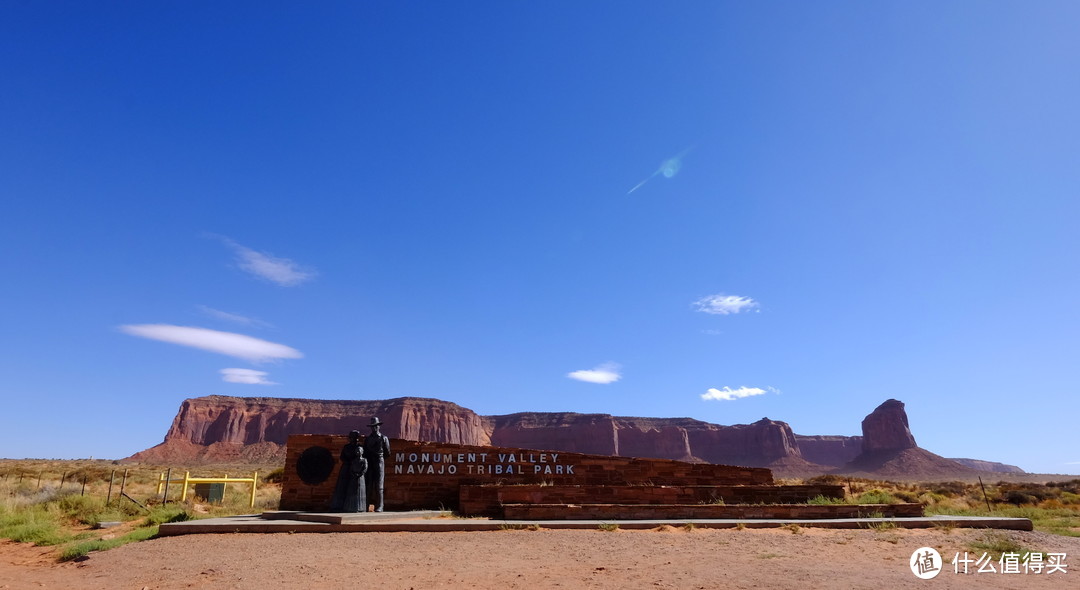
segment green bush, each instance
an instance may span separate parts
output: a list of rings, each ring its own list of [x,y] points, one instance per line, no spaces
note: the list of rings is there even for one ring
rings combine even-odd
[[[902,502],[897,497],[889,493],[879,489],[873,489],[858,495],[856,503],[859,504],[897,504]]]
[[[68,541],[71,537],[64,534],[56,523],[48,522],[29,522],[4,528],[3,535],[14,541],[31,543],[41,546],[48,546],[57,545]]]
[[[828,475],[823,475],[812,477],[806,480],[805,483],[809,485],[841,485],[848,482],[848,478],[847,478],[832,474],[826,474]]]
[[[903,502],[910,503],[914,503],[919,502],[918,496],[915,492],[898,490],[893,492],[893,495],[898,499]]]
[[[823,505],[846,504],[845,500],[841,498],[835,498],[822,495],[818,495],[808,500],[806,504],[815,505]]]
[[[939,503],[947,499],[947,497],[943,495],[932,492],[925,492],[918,497],[918,501],[922,503],[927,505],[931,505]]]
[[[152,508],[150,513],[143,522],[142,526],[155,526],[164,523],[181,522],[194,519],[193,515],[189,513],[182,507],[170,504],[165,506],[156,506]]]
[[[99,497],[83,496],[71,494],[59,497],[54,502],[58,509],[67,517],[80,523],[93,525],[102,520],[98,517],[105,509],[105,504],[104,499]]]
[[[145,540],[155,537],[159,529],[155,526],[136,529],[126,535],[112,539],[100,539],[76,543],[67,547],[61,552],[60,561],[69,561],[85,555],[92,551],[97,551],[111,549],[132,542]]]
[[[968,491],[968,484],[957,481],[941,482],[928,485],[933,493],[952,498],[962,496]]]
[[[1005,502],[1018,506],[1026,504],[1033,504],[1037,502],[1037,500],[1034,496],[1026,494],[1018,490],[1010,490],[1005,494],[1004,499]]]
[[[70,535],[65,534],[61,529],[59,519],[55,513],[40,505],[35,505],[17,510],[0,512],[0,536],[19,542],[26,542],[38,545],[54,545],[65,542],[70,539]]]
[[[268,483],[279,483],[282,481],[284,472],[284,467],[280,467],[271,471],[262,478],[262,481]]]

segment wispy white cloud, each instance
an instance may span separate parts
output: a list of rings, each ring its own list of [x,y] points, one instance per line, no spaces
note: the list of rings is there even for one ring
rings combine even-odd
[[[219,371],[222,375],[223,381],[233,383],[264,385],[274,385],[278,384],[265,378],[268,372],[239,368],[226,368]]]
[[[305,267],[287,258],[279,258],[265,252],[260,252],[242,245],[224,236],[210,235],[219,239],[233,250],[236,256],[236,262],[241,269],[257,277],[282,286],[295,286],[313,279],[317,274],[316,270]]]
[[[763,389],[762,388],[746,387],[744,386],[737,389],[733,389],[729,387],[725,387],[721,389],[712,388],[708,389],[706,393],[700,395],[702,399],[708,401],[712,400],[729,401],[737,399],[761,395],[771,391],[778,394],[780,392],[771,387]]]
[[[253,326],[266,327],[273,327],[269,323],[256,318],[248,317],[240,314],[223,311],[203,305],[197,305],[198,309],[206,316],[234,323]]]
[[[723,315],[735,314],[759,308],[759,303],[751,298],[720,293],[705,297],[693,303],[695,310],[710,314]]]
[[[579,370],[568,373],[567,377],[573,379],[586,382],[600,384],[609,384],[621,379],[620,367],[617,363],[608,362],[589,370]]]
[[[704,329],[700,332],[707,335],[717,336],[715,335],[721,335],[724,333],[720,330],[714,329]]]
[[[262,362],[283,359],[303,358],[303,353],[291,347],[236,333],[219,331],[196,327],[181,326],[162,324],[145,324],[141,325],[124,325],[119,327],[120,331],[130,335],[196,348],[247,360],[254,362]]]

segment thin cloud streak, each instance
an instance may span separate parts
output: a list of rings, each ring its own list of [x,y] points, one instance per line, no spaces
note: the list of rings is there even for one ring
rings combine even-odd
[[[605,363],[590,370],[579,370],[571,372],[566,375],[569,378],[585,382],[599,384],[609,384],[621,379],[621,375],[619,372],[620,366],[615,363]]]
[[[238,324],[265,327],[273,327],[269,323],[258,319],[249,317],[239,314],[223,311],[203,305],[198,305],[198,309],[206,316]]]
[[[222,375],[223,381],[233,383],[263,385],[277,385],[278,383],[266,379],[268,372],[239,368],[226,368],[219,371]]]
[[[296,359],[304,357],[301,352],[291,347],[241,334],[195,327],[160,324],[145,324],[141,325],[124,325],[117,328],[122,332],[133,336],[166,342],[213,352],[258,363],[282,359]]]
[[[707,296],[693,303],[696,311],[716,315],[727,315],[739,313],[760,307],[759,303],[753,300],[752,298],[719,293]]]
[[[701,399],[708,401],[712,400],[727,401],[760,395],[767,393],[766,389],[747,387],[744,386],[737,389],[732,389],[728,386],[721,389],[712,388],[708,389],[706,393],[700,395]]]
[[[260,252],[242,245],[224,236],[210,235],[220,240],[234,251],[239,268],[261,279],[286,287],[295,286],[313,279],[318,273],[313,269],[307,268],[287,258],[279,258],[265,252]]]

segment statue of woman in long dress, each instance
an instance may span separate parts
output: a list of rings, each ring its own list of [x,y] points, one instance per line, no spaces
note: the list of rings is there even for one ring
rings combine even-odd
[[[341,465],[333,496],[331,502],[331,510],[337,512],[367,512],[367,502],[365,480],[365,474],[367,470],[367,464],[360,441],[360,431],[352,430],[349,435],[350,442],[343,446],[340,455]]]

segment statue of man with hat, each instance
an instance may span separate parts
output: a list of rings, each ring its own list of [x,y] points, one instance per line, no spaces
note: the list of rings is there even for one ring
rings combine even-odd
[[[389,438],[380,431],[381,422],[378,417],[373,417],[369,425],[371,432],[365,439],[363,445],[363,452],[367,462],[367,473],[366,478],[367,496],[374,506],[376,512],[383,512],[384,480],[384,457],[389,456],[390,451]]]

